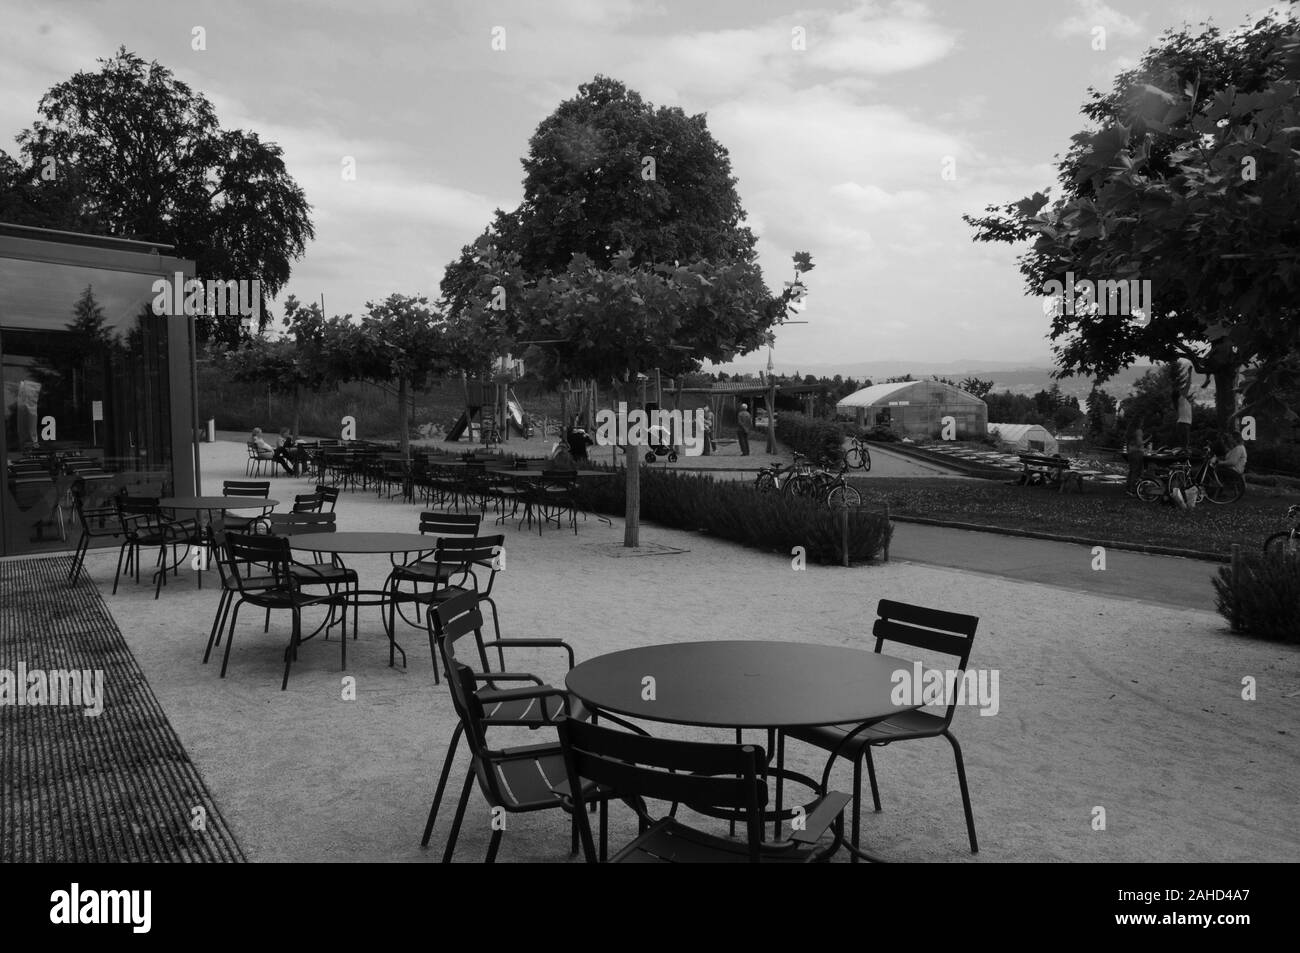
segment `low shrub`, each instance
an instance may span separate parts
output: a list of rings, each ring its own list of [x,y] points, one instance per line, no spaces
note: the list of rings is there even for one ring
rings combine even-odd
[[[884,443],[889,442],[897,442],[901,439],[899,434],[888,427],[880,425],[876,425],[869,427],[860,427],[852,423],[840,423],[845,435],[856,436],[861,440]]]
[[[707,476],[642,468],[640,517],[662,526],[690,531],[701,531],[760,550],[778,552],[789,558],[795,546],[803,546],[808,562],[824,564],[842,563],[842,514],[806,500],[756,491],[748,482],[719,481]],[[880,558],[893,530],[882,512],[849,510],[849,561],[862,562]],[[625,481],[619,479],[580,483],[579,496],[588,509],[615,515],[625,512]]]
[[[778,415],[776,422],[776,435],[782,444],[818,463],[837,463],[842,457],[842,446],[845,434],[840,425],[828,420],[810,417],[798,413],[784,412]]]
[[[1236,631],[1265,639],[1300,643],[1300,558],[1295,555],[1268,556],[1263,554],[1244,554],[1240,560],[1238,572],[1234,573],[1231,566],[1222,567],[1213,582],[1216,593],[1216,609],[1226,618]]]

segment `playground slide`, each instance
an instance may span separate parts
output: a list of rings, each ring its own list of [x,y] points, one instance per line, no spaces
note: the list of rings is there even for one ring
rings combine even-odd
[[[454,442],[459,441],[469,424],[468,415],[463,411],[453,428],[449,431],[445,437],[445,442]]]
[[[524,412],[522,407],[517,398],[511,394],[507,399],[508,421],[509,424],[519,436],[525,436],[524,419]]]

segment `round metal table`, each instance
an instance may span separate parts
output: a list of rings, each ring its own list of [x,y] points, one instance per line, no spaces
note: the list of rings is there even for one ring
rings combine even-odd
[[[279,505],[280,500],[258,497],[220,496],[198,496],[196,497],[167,497],[160,499],[159,504],[162,508],[196,511],[230,510],[256,508],[272,508]]]
[[[436,547],[436,537],[415,533],[407,533],[350,531],[282,534],[293,549],[334,556],[345,554],[405,554],[413,552],[432,552]],[[379,590],[356,589],[351,595],[354,606],[377,606],[383,608],[389,606],[392,600],[389,589]],[[390,643],[390,666],[395,665],[394,649],[401,654],[406,668],[406,653],[395,638],[395,625],[386,613],[384,619],[385,631]]]
[[[656,722],[736,730],[738,742],[741,729],[765,729],[771,734],[790,728],[837,725],[865,726],[922,706],[894,704],[892,697],[896,672],[912,673],[911,661],[848,647],[765,641],[714,641],[667,644],[629,649],[590,659],[572,668],[566,678],[566,689],[593,709]],[[821,783],[785,768],[781,761],[767,772],[778,780],[775,810],[769,813],[775,828],[793,812],[781,808],[783,781],[789,778],[823,795],[839,749],[831,753]],[[877,859],[845,842],[845,848],[866,860]],[[853,736],[847,733],[841,747]]]

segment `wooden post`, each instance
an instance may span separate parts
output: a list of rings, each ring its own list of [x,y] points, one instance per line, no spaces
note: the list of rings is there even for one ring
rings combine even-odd
[[[889,562],[889,552],[890,538],[888,531],[890,527],[889,508],[888,501],[884,505],[884,519],[886,534],[884,539],[883,556],[883,562]]]
[[[842,565],[847,568],[850,564],[849,551],[849,507],[846,505],[841,508],[842,549]]]

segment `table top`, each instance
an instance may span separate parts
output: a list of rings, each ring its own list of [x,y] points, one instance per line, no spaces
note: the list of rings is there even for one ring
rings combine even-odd
[[[565,681],[569,691],[593,707],[626,716],[660,722],[710,727],[759,728],[853,724],[880,719],[921,706],[892,703],[893,673],[903,670],[911,677],[912,664],[906,660],[848,647],[764,641],[713,641],[657,645],[621,651],[590,659],[571,669]],[[643,698],[645,677],[654,677],[654,700]]]
[[[582,470],[553,471],[549,472],[538,469],[519,470],[507,469],[487,469],[486,473],[495,476],[517,477],[524,478],[556,478],[610,476],[614,475],[617,471],[592,469]]]
[[[365,554],[431,551],[436,547],[437,537],[415,533],[360,532],[318,533],[283,534],[282,538],[288,539],[293,549],[322,553],[340,553]]]
[[[242,509],[272,507],[280,504],[278,500],[259,497],[217,496],[199,496],[195,497],[165,497],[158,502],[161,507],[172,509],[193,510]]]

